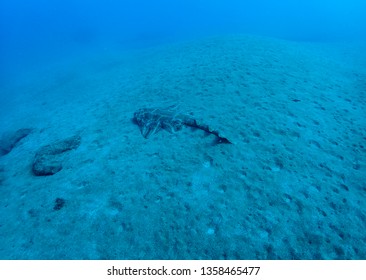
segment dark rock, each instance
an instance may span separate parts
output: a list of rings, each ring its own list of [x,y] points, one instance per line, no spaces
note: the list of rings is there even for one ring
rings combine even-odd
[[[0,140],[0,156],[6,155],[6,154],[10,153],[13,148],[19,143],[19,141],[29,135],[32,131],[32,129],[23,128],[25,129],[20,129],[14,132],[8,133],[2,136]]]
[[[55,204],[53,210],[57,211],[64,207],[65,203],[66,203],[65,199],[61,198],[57,198],[55,201]]]
[[[77,135],[42,147],[36,153],[32,168],[34,175],[39,176],[45,176],[52,175],[58,172],[62,169],[62,162],[64,158],[66,152],[70,151],[77,148],[80,144],[81,138]]]
[[[1,165],[0,168],[0,185],[2,185],[5,180],[4,171],[3,167]]]
[[[56,159],[55,160],[42,157],[43,158],[37,158],[34,163],[33,166],[32,170],[35,176],[45,176],[52,175],[58,172],[62,169],[62,163]]]

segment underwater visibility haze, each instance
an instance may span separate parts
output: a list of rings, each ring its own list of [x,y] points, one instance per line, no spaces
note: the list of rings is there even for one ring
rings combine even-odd
[[[128,0],[120,1],[52,0],[0,0],[0,259],[332,259],[366,259],[366,2],[359,0],[296,0],[225,0]]]

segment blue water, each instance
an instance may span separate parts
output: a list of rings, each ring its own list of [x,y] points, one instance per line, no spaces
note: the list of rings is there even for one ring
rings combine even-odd
[[[30,2],[25,0],[4,1],[0,2],[0,32],[2,61],[17,59],[26,60],[28,56],[51,54],[66,54],[77,47],[86,48],[91,47],[96,44],[116,43],[123,47],[138,45],[143,46],[157,43],[163,41],[217,34],[235,33],[239,32],[283,38],[293,40],[319,41],[340,40],[360,40],[366,38],[366,20],[364,15],[366,10],[366,3],[361,0],[340,0],[336,1],[328,0],[319,1],[315,0],[303,1],[282,0],[278,1],[268,0],[251,1],[231,0],[226,1],[182,0],[175,1],[163,0],[148,1],[142,0],[128,0],[124,1],[108,0],[103,2],[76,0],[56,1],[38,0]]]
[[[366,54],[366,1],[360,0],[98,0],[0,0],[0,259],[366,259],[366,148]],[[142,136],[144,129],[131,122],[134,112],[143,107],[161,107],[176,118],[196,118],[201,125],[198,129],[175,127],[169,123],[158,126],[155,122],[149,140]],[[49,159],[44,170],[34,172],[34,163],[44,151]],[[231,144],[215,144],[215,135],[226,136]]]

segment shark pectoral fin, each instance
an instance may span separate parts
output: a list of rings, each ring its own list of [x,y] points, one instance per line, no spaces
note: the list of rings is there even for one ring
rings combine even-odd
[[[174,133],[182,129],[183,125],[181,121],[177,120],[172,120],[174,121],[167,122],[163,124],[163,129],[164,129],[169,132],[172,133]]]
[[[148,139],[151,135],[158,133],[161,129],[161,128],[160,124],[155,123],[151,123],[151,124],[143,126],[141,126],[141,134],[142,134],[144,138]]]

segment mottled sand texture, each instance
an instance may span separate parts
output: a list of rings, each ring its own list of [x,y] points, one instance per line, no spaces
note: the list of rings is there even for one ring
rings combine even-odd
[[[303,43],[247,36],[227,36],[157,47],[133,52],[101,51],[77,61],[60,63],[20,75],[2,86],[2,95],[7,96],[2,103],[0,134],[31,127],[32,133],[20,140],[10,153],[0,157],[0,259],[366,259],[366,58],[360,45]],[[163,130],[147,139],[142,136],[138,127],[130,120],[138,108],[177,105],[181,113],[191,115],[224,134],[233,144],[213,145],[214,136],[187,127],[173,134]],[[74,135],[80,135],[80,146],[63,157],[62,170],[51,176],[33,176],[32,166],[36,152],[41,147]]]

